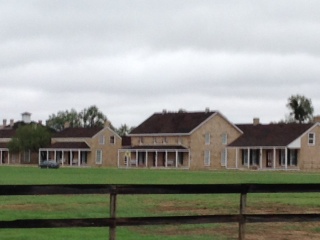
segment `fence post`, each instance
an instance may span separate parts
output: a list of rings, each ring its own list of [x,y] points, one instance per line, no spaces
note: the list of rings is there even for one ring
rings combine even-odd
[[[245,226],[246,224],[245,217],[242,215],[245,214],[246,208],[247,192],[242,192],[240,196],[240,210],[239,227],[239,234],[238,239],[241,240],[245,240]]]
[[[109,228],[109,240],[116,240],[116,210],[117,202],[116,204],[117,197],[116,190],[115,192],[115,187],[112,187],[110,194],[110,218],[114,219],[112,224]]]

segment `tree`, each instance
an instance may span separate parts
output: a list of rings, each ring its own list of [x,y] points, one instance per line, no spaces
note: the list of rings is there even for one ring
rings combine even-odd
[[[103,127],[107,119],[107,118],[97,107],[93,105],[88,108],[86,108],[80,112],[78,116],[82,126],[83,127],[87,128],[88,127]]]
[[[314,109],[312,105],[311,99],[309,99],[301,95],[297,94],[298,95],[293,95],[290,97],[288,99],[287,107],[291,110],[290,115],[294,118],[296,122],[302,123],[308,121],[308,122],[312,121],[313,117],[313,113]]]
[[[105,122],[108,118],[94,105],[84,109],[79,113],[73,109],[64,111],[60,111],[56,114],[49,115],[49,120],[48,118],[46,125],[57,131],[61,131],[65,128],[65,124],[68,123],[69,127],[86,127],[84,128],[93,127],[103,127]]]
[[[73,109],[69,110],[71,111],[65,110],[67,111],[60,111],[56,114],[53,114],[49,116],[49,120],[47,120],[46,125],[57,131],[60,131],[64,129],[66,123],[68,123],[70,127],[78,127],[80,126],[80,122],[77,111]]]
[[[131,127],[131,128],[126,124],[122,124],[116,131],[119,136],[124,137],[122,136],[127,136],[134,128],[135,127]]]
[[[33,152],[36,152],[41,148],[48,146],[51,142],[51,133],[48,128],[45,127],[41,125],[35,124],[29,124],[27,125],[19,126],[16,132],[14,137],[12,139],[8,144],[9,151],[12,152],[20,152],[29,150]]]

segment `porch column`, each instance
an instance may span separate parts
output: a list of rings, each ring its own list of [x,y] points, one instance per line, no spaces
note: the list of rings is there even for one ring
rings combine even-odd
[[[189,160],[188,167],[190,170],[191,164],[191,158],[190,149],[188,149],[188,154],[189,158],[188,156]]]
[[[80,168],[81,162],[81,150],[78,150],[78,165]]]
[[[73,158],[72,154],[73,156],[72,151],[71,149],[69,155],[70,153],[69,157],[70,155],[70,166],[72,166]]]
[[[156,151],[155,154],[155,167],[159,166],[158,165],[158,151]]]
[[[276,149],[274,146],[273,151],[273,169],[277,168],[276,167]]]
[[[146,161],[145,166],[148,167],[148,151],[146,151],[145,156],[145,163]]]
[[[260,152],[259,161],[260,169],[262,169],[262,148],[260,148]]]
[[[288,156],[287,150],[288,150],[286,146],[285,151],[285,169],[287,169],[287,164],[288,166],[287,162],[288,164],[288,158],[287,160]]]
[[[246,149],[248,150],[248,153],[247,158],[248,156],[247,163],[247,168],[250,168],[250,148]]]
[[[167,169],[167,156],[168,154],[166,149],[165,154],[165,166]]]
[[[41,151],[39,148],[38,162],[40,165],[41,161]],[[1,153],[1,164],[2,162],[2,151]]]
[[[236,169],[238,169],[238,150],[240,149],[236,148],[235,151],[235,153],[236,157],[235,155],[236,159]]]
[[[136,167],[138,167],[138,159],[139,161],[138,156],[138,151],[136,149]]]
[[[176,160],[175,165],[177,169],[178,167],[178,151],[176,149],[175,154],[176,152],[176,159],[175,157]]]
[[[64,166],[64,151],[62,149],[62,161],[61,159],[62,163],[62,166]]]
[[[44,160],[49,160],[49,151],[47,149],[46,155],[46,159]]]
[[[56,154],[56,150],[54,150],[54,160],[57,161]]]
[[[3,159],[3,151],[1,149],[0,156],[0,165],[2,165]]]
[[[10,162],[10,152],[8,150],[8,165]]]

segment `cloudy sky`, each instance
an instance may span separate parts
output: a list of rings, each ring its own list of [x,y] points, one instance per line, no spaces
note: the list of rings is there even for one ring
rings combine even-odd
[[[21,120],[21,113],[27,111],[32,113],[32,120],[47,120],[50,115],[59,111],[74,109],[78,111],[95,104],[109,119],[116,128],[125,123],[135,127],[153,113],[166,109],[173,112],[182,109],[190,111],[205,110],[206,106],[213,110],[218,110],[234,123],[243,123],[252,122],[252,117],[259,117],[262,123],[284,119],[289,112],[286,106],[288,97],[294,94],[301,94],[311,99],[316,113],[320,115],[320,1],[316,0],[250,0],[89,0],[0,0],[0,125],[3,118]]]

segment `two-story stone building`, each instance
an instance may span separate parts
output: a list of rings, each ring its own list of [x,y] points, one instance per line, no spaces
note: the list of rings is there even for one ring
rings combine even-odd
[[[118,167],[135,167],[158,168],[172,168],[195,169],[220,169],[225,167],[229,153],[226,146],[241,135],[243,132],[218,111],[212,111],[208,110],[201,112],[187,112],[183,111],[177,112],[169,112],[155,113],[133,130],[129,135],[131,138],[131,146],[125,147],[119,150],[118,163]]]

